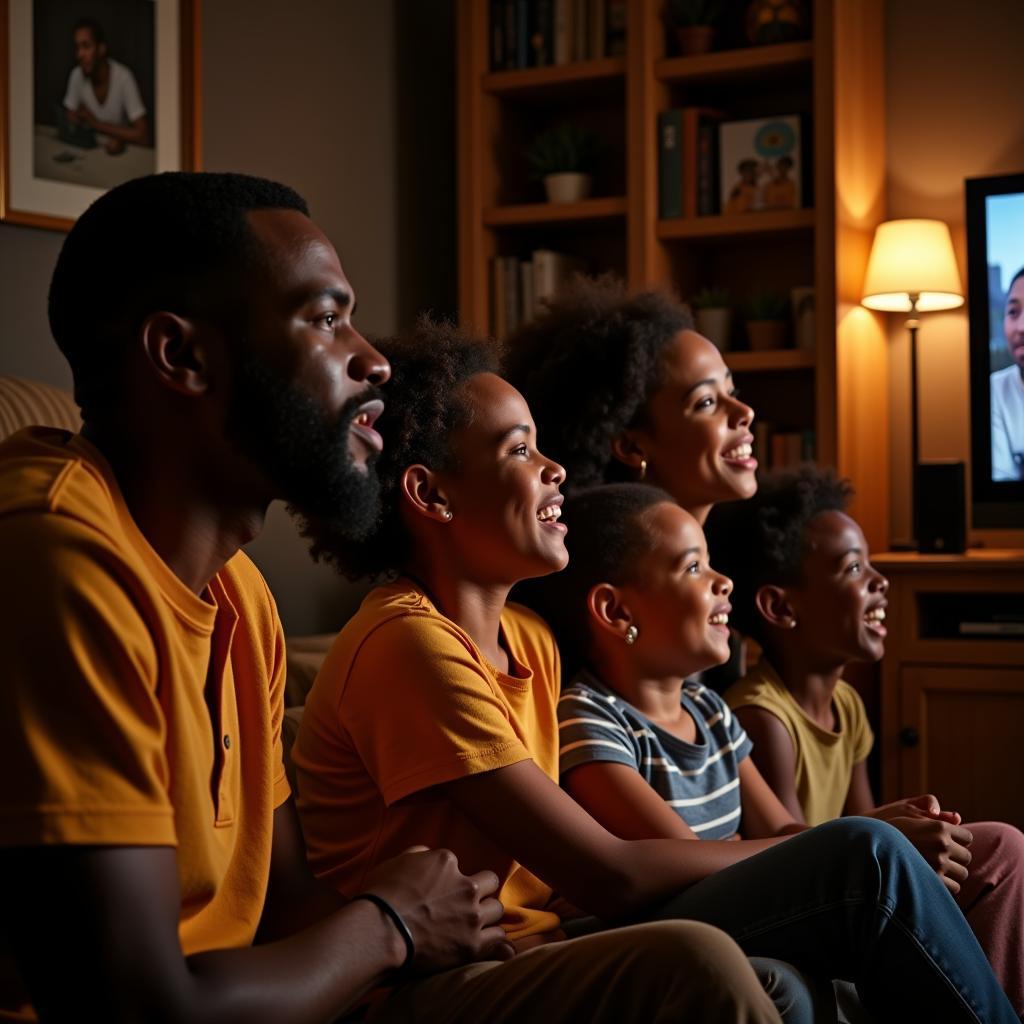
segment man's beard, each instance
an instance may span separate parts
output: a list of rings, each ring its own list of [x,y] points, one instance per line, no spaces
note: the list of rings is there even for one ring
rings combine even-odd
[[[298,518],[300,533],[312,542],[313,557],[331,549],[331,540],[361,540],[372,531],[380,515],[380,487],[371,456],[360,469],[349,449],[351,426],[363,403],[382,396],[373,385],[349,399],[333,417],[290,382],[285,383],[241,345],[234,346],[237,374],[227,427],[230,439],[271,478],[290,513]]]

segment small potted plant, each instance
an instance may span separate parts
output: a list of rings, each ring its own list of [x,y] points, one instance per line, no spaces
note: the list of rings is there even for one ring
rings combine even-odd
[[[751,350],[766,350],[786,347],[789,331],[790,302],[787,296],[778,292],[765,290],[754,294],[748,300],[746,306],[746,329]]]
[[[525,154],[534,176],[542,179],[549,202],[572,202],[587,198],[592,186],[592,175],[600,150],[599,141],[595,133],[579,125],[566,123],[557,125],[535,137]]]
[[[729,345],[732,316],[729,292],[724,288],[704,287],[691,298],[691,305],[694,311],[696,330],[715,344],[720,351],[726,351]]]
[[[685,56],[707,53],[712,50],[721,7],[720,0],[667,0],[665,8],[665,17],[668,24],[674,31],[680,53]]]

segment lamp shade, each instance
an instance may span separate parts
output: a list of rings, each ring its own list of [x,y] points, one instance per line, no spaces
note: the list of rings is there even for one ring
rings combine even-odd
[[[943,221],[923,219],[901,219],[882,223],[876,229],[865,279],[863,305],[876,311],[909,312],[912,308],[911,295],[917,295],[917,311],[926,312],[956,308],[964,303],[960,279],[948,226]]]

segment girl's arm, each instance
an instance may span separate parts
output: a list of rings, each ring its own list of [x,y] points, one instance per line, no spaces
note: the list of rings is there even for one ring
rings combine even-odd
[[[490,840],[582,910],[609,919],[633,913],[664,900],[717,871],[780,842],[780,837],[742,842],[687,840],[674,831],[673,838],[624,839],[609,830],[610,819],[603,821],[594,815],[608,814],[609,793],[585,809],[542,772],[531,759],[445,784],[445,794]],[[643,799],[650,810],[649,799],[624,779],[620,772],[608,772],[608,785],[616,785],[627,800]],[[635,780],[660,802],[658,796],[634,770]],[[650,827],[642,818],[631,827],[642,832]],[[615,765],[595,764],[594,770]]]
[[[866,759],[854,764],[852,769],[849,788],[843,809],[843,815],[860,815],[864,816],[873,815],[875,804],[868,777]]]
[[[784,837],[804,831],[808,828],[802,821],[797,821],[772,790],[749,756],[740,763],[739,772],[742,815],[741,833],[746,840],[773,837]]]
[[[763,780],[781,803],[792,821],[805,825],[805,818],[797,795],[795,782],[796,768],[795,752],[791,738],[779,718],[771,712],[763,708],[752,706],[744,706],[732,711],[753,743],[752,758]]]

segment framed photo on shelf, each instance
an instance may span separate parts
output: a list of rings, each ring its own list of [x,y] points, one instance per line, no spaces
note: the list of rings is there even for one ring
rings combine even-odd
[[[801,157],[801,120],[798,115],[725,122],[719,126],[719,155],[721,210],[725,215],[772,210],[800,209],[802,192]]]
[[[65,231],[102,192],[132,178],[157,171],[198,169],[200,158],[198,0],[0,0],[0,109],[6,115],[0,123],[0,221]]]

